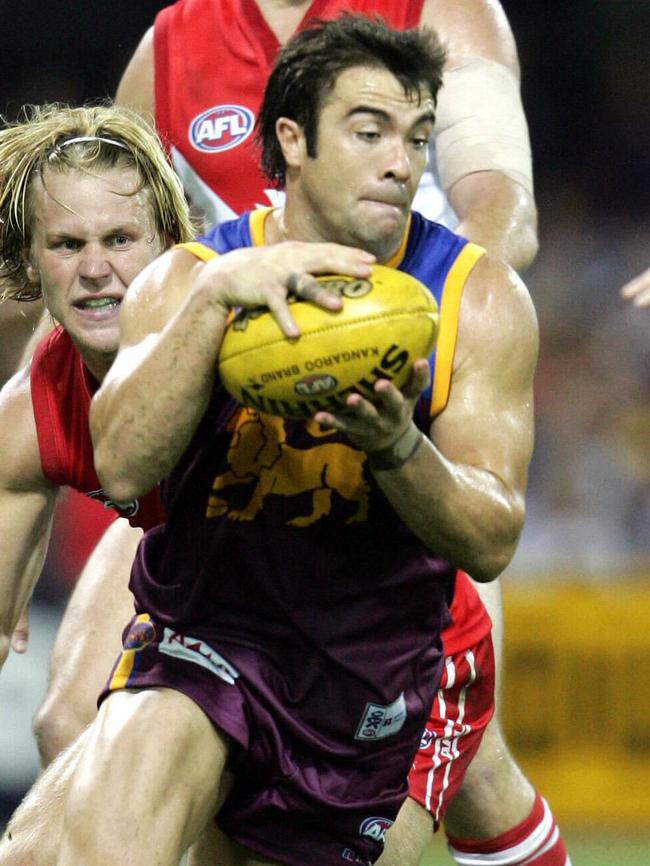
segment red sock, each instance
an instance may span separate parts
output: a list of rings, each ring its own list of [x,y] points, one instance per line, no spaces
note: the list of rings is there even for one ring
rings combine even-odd
[[[571,866],[571,861],[568,856],[553,815],[545,800],[537,793],[533,808],[529,816],[515,827],[492,839],[478,841],[448,837],[449,850],[458,866]]]

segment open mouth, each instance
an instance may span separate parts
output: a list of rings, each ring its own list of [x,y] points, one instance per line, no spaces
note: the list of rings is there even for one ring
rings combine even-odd
[[[106,310],[119,307],[121,299],[113,297],[88,297],[75,302],[73,306],[78,309],[83,310],[91,310],[95,311]]]

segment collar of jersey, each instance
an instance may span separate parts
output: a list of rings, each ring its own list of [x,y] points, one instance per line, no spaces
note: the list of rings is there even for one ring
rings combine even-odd
[[[251,211],[249,222],[250,235],[253,246],[265,246],[265,224],[266,220],[273,210],[272,206]],[[407,225],[399,247],[390,259],[383,263],[386,267],[398,268],[404,257],[411,227],[411,215],[409,214]]]

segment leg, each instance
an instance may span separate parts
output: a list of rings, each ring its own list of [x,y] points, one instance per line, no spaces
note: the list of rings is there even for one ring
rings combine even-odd
[[[396,822],[386,833],[384,850],[376,866],[417,866],[432,835],[437,828],[447,806],[461,785],[464,775],[476,754],[487,726],[494,713],[494,654],[489,630],[476,643],[446,657],[438,691],[435,695],[420,743],[409,773],[409,796],[400,809]],[[485,628],[490,629],[486,619]]]
[[[493,622],[493,638],[496,668],[496,712],[485,733],[478,752],[467,769],[461,787],[446,811],[444,823],[454,858],[458,864],[494,863],[495,855],[517,847],[517,855],[510,850],[508,862],[512,866],[526,862],[527,866],[571,866],[552,813],[513,759],[503,738],[498,717],[503,625],[500,580],[490,584],[479,584],[477,588]]]
[[[152,689],[135,692],[117,691],[105,700],[85,742],[72,778],[65,808],[62,843],[56,863],[60,866],[103,866],[108,863],[148,862],[161,866],[177,866],[183,854],[219,809],[227,784],[223,772],[229,749],[228,739],[218,732],[201,709],[182,693],[169,689]]]
[[[383,852],[377,862],[376,866],[418,866],[421,860],[427,845],[434,832],[434,823],[430,812],[409,796],[400,809],[396,822],[386,834]]]
[[[55,863],[63,825],[63,814],[68,788],[80,754],[90,733],[89,729],[71,746],[60,754],[39,777],[13,815],[0,842],[0,866],[51,866]]]
[[[133,613],[133,600],[128,588],[129,572],[142,532],[129,526],[126,520],[118,520],[109,526],[84,568],[66,609],[50,658],[48,691],[35,716],[34,729],[42,765],[47,766],[59,752],[73,742],[95,717],[97,697],[108,676],[121,647],[120,635],[123,627]],[[98,637],[104,634],[113,634],[110,641]]]

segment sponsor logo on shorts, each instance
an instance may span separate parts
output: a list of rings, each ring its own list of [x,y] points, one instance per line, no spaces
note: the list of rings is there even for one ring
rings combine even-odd
[[[383,817],[372,816],[365,819],[362,823],[359,829],[360,835],[373,839],[375,841],[383,843],[386,831],[395,823],[391,820]]]
[[[155,640],[156,636],[156,632],[154,624],[149,621],[139,621],[132,624],[123,642],[123,650],[140,650]]]
[[[222,152],[238,146],[251,134],[254,126],[254,113],[247,108],[239,105],[226,104],[211,107],[195,117],[190,124],[188,134],[190,142],[194,148],[200,151],[210,153]]]
[[[355,852],[349,848],[344,848],[341,854],[341,859],[347,862],[358,864],[361,864],[361,866],[371,866],[371,861],[363,857]]]
[[[425,728],[422,734],[419,746],[420,751],[428,748],[432,741],[436,736],[435,732],[427,728]]]
[[[163,638],[158,647],[159,651],[167,655],[199,665],[231,685],[239,675],[238,671],[222,656],[205,642],[197,638],[181,634],[165,627]]]
[[[373,740],[382,739],[395,734],[402,728],[407,714],[403,692],[392,704],[385,706],[372,703],[367,704],[355,736],[356,740]]]

